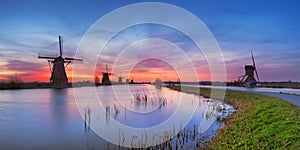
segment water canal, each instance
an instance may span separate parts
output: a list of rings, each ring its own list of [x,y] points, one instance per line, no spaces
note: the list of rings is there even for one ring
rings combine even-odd
[[[234,111],[232,107],[219,101],[208,99],[194,95],[182,93],[165,88],[157,88],[151,85],[121,85],[117,86],[110,86],[88,87],[69,89],[34,89],[12,90],[0,90],[0,149],[98,149],[119,147],[118,145],[126,147],[139,147],[160,146],[176,148],[195,148],[210,140],[214,135],[219,127],[225,124],[221,121]]]

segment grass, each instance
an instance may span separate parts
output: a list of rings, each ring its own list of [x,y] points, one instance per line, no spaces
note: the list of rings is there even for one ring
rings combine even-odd
[[[274,97],[257,94],[227,90],[226,92],[224,101],[234,106],[237,110],[231,117],[226,120],[226,126],[218,130],[216,137],[207,145],[207,148],[212,149],[300,149],[300,108],[290,103]],[[200,95],[206,97],[210,96],[211,89],[207,88],[186,87],[182,88],[179,86],[171,86],[172,89],[188,93]]]
[[[300,84],[298,82],[294,83],[293,82],[287,83],[282,83],[278,82],[280,83],[265,83],[261,84],[264,86],[262,87],[278,88],[289,88],[300,89]]]

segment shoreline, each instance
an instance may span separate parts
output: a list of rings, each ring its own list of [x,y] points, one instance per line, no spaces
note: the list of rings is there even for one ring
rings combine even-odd
[[[0,90],[11,90],[28,89],[45,89],[54,88],[52,89],[68,88],[81,87],[88,86],[92,86],[92,84],[84,82],[69,83],[60,85],[51,83],[39,82],[20,83],[11,82],[13,83],[0,83]]]
[[[101,86],[109,86],[122,85],[131,84],[129,85],[140,84],[150,84],[148,83],[143,82],[139,83],[137,82],[131,83],[122,83],[124,84],[113,83],[110,85],[105,85],[97,83],[95,83],[87,81],[82,81],[84,82],[78,82],[63,84],[55,84],[47,82],[18,82],[3,83],[0,83],[0,91],[3,90],[12,90],[31,89],[51,89],[49,88],[55,89],[72,88],[83,87],[96,86],[94,87]]]
[[[54,83],[45,82],[41,82],[35,81],[37,82],[0,82],[0,90],[5,90],[24,89],[34,89],[53,88],[71,88],[76,87],[95,86],[106,86],[117,85],[136,84],[152,84],[149,82],[144,82],[126,83],[119,84],[117,83],[113,83],[110,85],[103,85],[100,83],[96,83],[88,81],[71,82],[63,85],[64,86],[60,87],[57,85],[52,84]],[[291,89],[300,89],[300,85],[298,86],[271,86],[267,85],[265,86],[261,85],[263,86],[257,86],[257,88],[265,88],[286,89],[284,88]],[[210,86],[218,86],[220,85],[202,84],[196,83],[198,84],[183,84],[181,85],[188,86],[198,85],[203,86],[209,86],[207,87],[200,87],[203,88],[210,88]],[[233,87],[242,87],[240,86],[233,85],[227,84],[226,86],[226,83],[224,87],[232,86]],[[166,86],[169,87],[170,87],[171,84],[167,82],[165,82]],[[172,86],[179,86],[180,84],[181,83],[177,84],[173,84]],[[288,94],[290,93],[281,92],[280,93],[284,94]],[[300,96],[299,94],[291,94],[294,95]]]
[[[225,121],[225,127],[219,129],[216,135],[203,149],[279,149],[295,149],[300,147],[299,127],[300,121],[300,108],[292,104],[281,99],[270,96],[263,95],[238,91],[226,90],[225,99],[224,101],[234,106],[237,111],[230,116]],[[200,95],[209,98],[211,89],[207,88],[187,87],[182,88],[179,86],[169,86],[168,88],[179,91],[192,94]],[[220,90],[219,88],[214,90]]]

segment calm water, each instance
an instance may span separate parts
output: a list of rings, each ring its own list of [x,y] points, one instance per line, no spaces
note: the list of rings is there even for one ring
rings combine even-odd
[[[278,93],[295,94],[296,94],[300,95],[300,89],[281,88],[270,88],[258,87],[254,88],[240,87],[231,86],[227,86],[226,89],[233,90],[243,91],[250,92],[263,92]],[[203,86],[201,87],[206,87],[217,88],[224,89],[224,87],[218,86]]]
[[[194,85],[184,85],[187,86],[191,86],[207,88],[222,89],[233,90],[237,91],[241,91],[253,93],[257,93],[271,96],[280,98],[289,102],[299,107],[300,107],[300,89],[282,88],[269,88],[259,87],[251,88],[243,87],[229,86],[223,87],[225,86],[212,86]]]
[[[118,144],[125,146],[137,146],[141,145],[148,146],[162,141],[164,137],[172,138],[172,147],[174,148],[181,145],[186,148],[194,148],[197,144],[202,144],[213,136],[215,132],[223,123],[215,120],[220,120],[228,115],[233,111],[232,107],[217,101],[208,101],[203,98],[194,95],[181,93],[164,88],[158,89],[153,86],[147,85],[137,85],[129,86],[121,85],[123,86],[92,87],[88,87],[72,89],[41,89],[19,90],[6,90],[0,91],[0,149],[97,149],[111,147],[118,147],[114,144]],[[220,112],[215,109],[218,106],[224,108],[224,111]],[[114,140],[120,142],[113,144],[108,142],[106,140]],[[177,133],[183,133],[187,137],[184,139]],[[136,129],[132,132],[128,132],[127,128]],[[85,119],[88,125],[83,124]],[[92,95],[96,93],[96,97]]]

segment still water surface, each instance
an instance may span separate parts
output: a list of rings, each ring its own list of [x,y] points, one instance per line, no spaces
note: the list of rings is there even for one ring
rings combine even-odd
[[[257,93],[271,96],[279,98],[289,102],[299,107],[300,107],[300,89],[282,88],[267,88],[261,87],[249,88],[245,87],[227,86],[212,86],[194,85],[184,85],[186,86],[190,86],[206,88],[221,89],[239,91],[241,91],[253,93]]]
[[[75,100],[73,89],[35,89],[13,90],[6,90],[0,91],[0,149],[100,149],[117,146],[106,141],[101,134],[99,137],[93,130],[98,127],[105,133],[111,133],[112,136],[118,139],[119,135],[115,135],[109,127],[114,128],[114,122],[132,128],[150,128],[154,126],[158,126],[173,118],[177,121],[170,122],[167,127],[169,127],[168,131],[175,130],[174,134],[170,133],[171,138],[178,133],[179,128],[184,129],[189,138],[195,137],[184,144],[177,138],[172,139],[172,147],[175,148],[176,142],[181,144],[184,148],[193,148],[202,143],[209,140],[214,136],[215,132],[223,123],[215,120],[228,116],[233,111],[232,107],[217,101],[208,101],[201,97],[170,90],[165,88],[157,89],[149,85],[134,85],[130,86],[131,95],[126,95],[123,91],[125,86],[122,85],[117,88],[117,97],[111,86],[89,87],[79,88],[75,90],[82,97]],[[143,137],[138,133],[131,133],[136,135],[135,142],[131,139],[127,139],[120,145],[127,146],[137,146]],[[90,130],[85,127],[84,120],[86,109],[90,109],[90,113],[92,118]],[[99,105],[109,109],[109,115],[106,113],[98,113]],[[223,112],[218,112],[210,106],[213,104],[214,106],[219,105],[225,108]],[[148,141],[144,140],[145,145],[151,145],[159,140],[148,138]],[[96,103],[90,92],[96,90],[98,98]],[[192,115],[187,115],[191,108],[194,109]],[[196,130],[196,135],[191,134],[191,131]],[[186,127],[184,122],[188,117],[188,121]],[[147,95],[147,103],[145,100],[145,95]],[[121,132],[116,128],[116,133]],[[121,131],[126,134],[126,131]],[[159,137],[161,135],[154,135]]]

